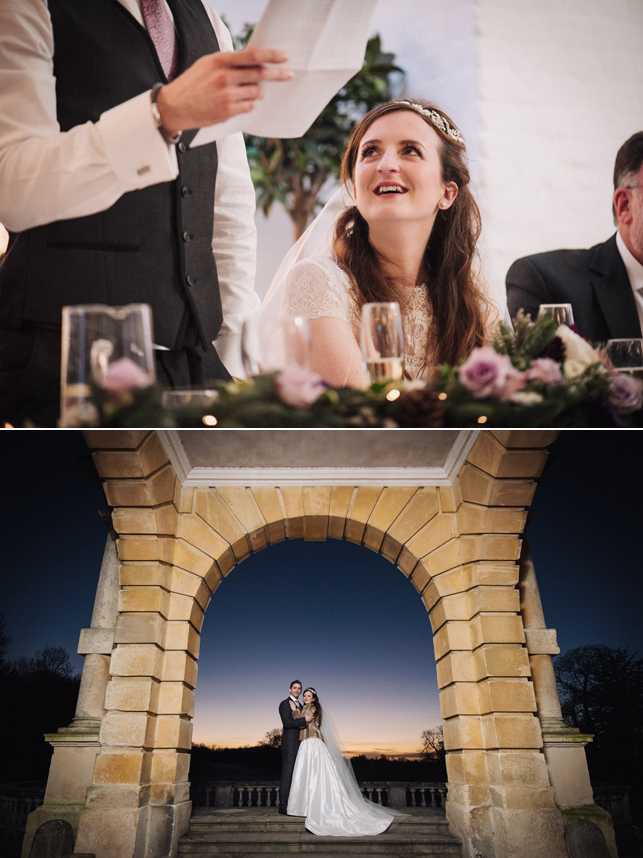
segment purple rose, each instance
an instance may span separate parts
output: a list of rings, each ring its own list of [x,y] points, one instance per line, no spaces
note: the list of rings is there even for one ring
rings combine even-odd
[[[610,405],[620,414],[629,414],[641,409],[643,402],[643,382],[628,374],[620,373],[613,376],[610,383],[609,400]]]
[[[146,388],[155,380],[135,362],[127,357],[123,357],[109,364],[106,370],[97,380],[101,388],[113,397],[136,388]]]
[[[530,381],[539,381],[544,383],[553,385],[560,384],[563,380],[560,366],[558,362],[548,357],[542,357],[534,360],[528,373],[528,377]]]
[[[298,408],[310,405],[318,399],[326,389],[326,384],[320,376],[301,366],[292,365],[285,368],[278,376],[275,383],[278,394],[285,404]]]
[[[490,345],[474,348],[465,362],[459,369],[459,379],[463,386],[469,390],[474,398],[479,399],[494,396],[507,400],[511,394],[525,386],[526,374],[518,371],[514,368],[508,356],[497,353]]]

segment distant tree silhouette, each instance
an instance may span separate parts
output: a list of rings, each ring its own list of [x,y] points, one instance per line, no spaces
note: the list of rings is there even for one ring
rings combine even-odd
[[[264,737],[259,743],[259,745],[264,745],[277,748],[281,747],[282,730],[278,728],[275,728],[271,730],[266,732]]]
[[[7,657],[11,643],[11,638],[5,634],[6,622],[6,618],[5,614],[0,614],[0,671],[7,665]]]
[[[443,729],[441,725],[422,731],[421,738],[422,745],[421,750],[423,757],[426,761],[444,763],[446,756],[444,745]]]
[[[64,648],[48,646],[29,658],[22,657],[9,661],[2,659],[0,673],[0,699],[4,702],[0,709],[0,730],[2,735],[11,738],[6,743],[0,758],[0,783],[46,779],[52,748],[45,742],[43,734],[56,732],[59,727],[68,725],[74,715],[78,693],[80,677],[74,674],[69,655]],[[2,631],[0,626],[0,643]]]
[[[643,660],[626,647],[610,647],[603,645],[586,645],[571,650],[555,658],[554,664],[563,715],[569,724],[594,735],[594,740],[586,748],[589,769],[592,780],[618,782],[632,786],[631,802],[639,815],[643,809],[643,798],[640,785],[640,773],[643,762]]]

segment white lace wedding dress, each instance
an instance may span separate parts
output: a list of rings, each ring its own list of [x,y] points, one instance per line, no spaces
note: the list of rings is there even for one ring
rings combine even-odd
[[[316,256],[302,260],[292,267],[288,273],[282,295],[280,317],[300,316],[309,319],[328,317],[340,318],[349,323],[359,349],[361,320],[360,309],[355,298],[350,278],[330,257]],[[420,283],[413,288],[400,290],[397,300],[401,309],[405,346],[404,368],[410,379],[425,378],[430,374],[431,367],[427,365],[426,356],[431,323],[431,313],[425,286]]]
[[[333,755],[323,738],[323,734],[313,722],[300,732],[301,741],[295,764],[287,809],[288,815],[306,817],[305,828],[318,836],[355,836],[376,835],[385,831],[394,819],[404,815],[365,799],[361,794],[348,760],[337,758],[337,751]],[[301,715],[314,710],[305,705]]]

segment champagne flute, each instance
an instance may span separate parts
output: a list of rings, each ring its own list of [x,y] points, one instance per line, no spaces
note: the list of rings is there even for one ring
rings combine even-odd
[[[554,319],[558,325],[566,325],[568,326],[574,324],[574,320],[572,306],[570,303],[562,303],[560,304],[540,304],[538,315],[539,318],[545,314],[548,310],[551,311]]]
[[[621,373],[627,373],[643,379],[643,339],[616,338],[608,340],[606,347],[607,356],[616,370]]]
[[[401,379],[403,374],[404,340],[400,307],[396,301],[388,303],[366,303],[362,308],[361,343],[362,354],[372,382],[387,379]]]

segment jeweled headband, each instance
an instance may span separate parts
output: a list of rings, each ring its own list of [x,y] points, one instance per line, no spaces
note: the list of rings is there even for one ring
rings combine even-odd
[[[460,131],[456,128],[452,127],[444,117],[436,110],[426,108],[419,104],[408,100],[399,100],[393,103],[407,105],[413,108],[427,118],[433,124],[453,139],[460,143],[464,144],[464,139]]]

